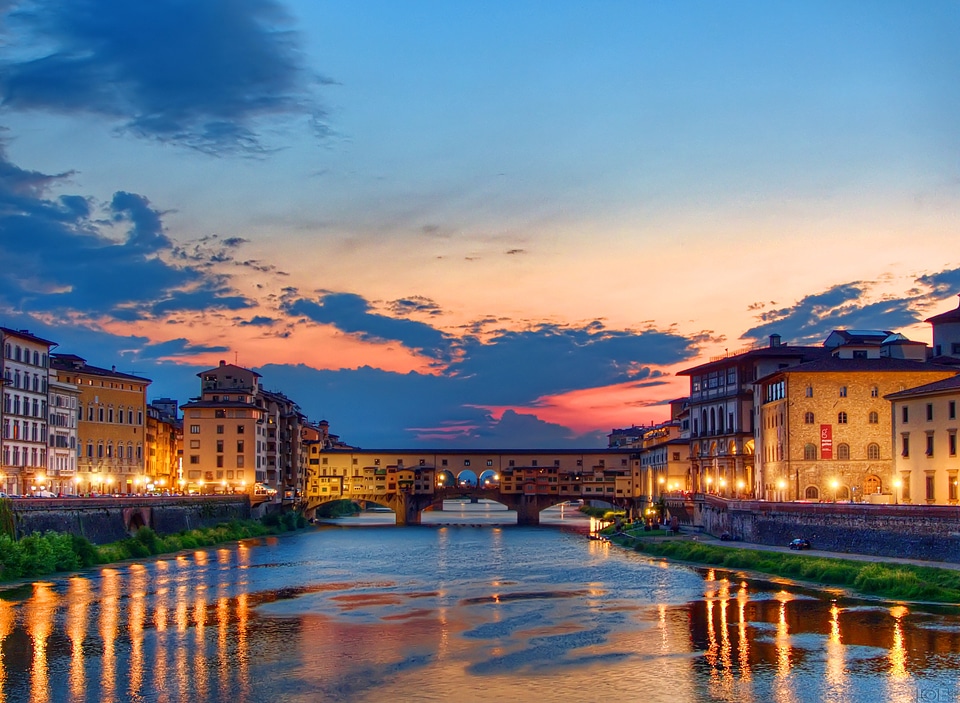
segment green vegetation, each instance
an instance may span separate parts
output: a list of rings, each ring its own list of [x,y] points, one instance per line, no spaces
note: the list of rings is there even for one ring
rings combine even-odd
[[[826,585],[848,587],[861,593],[891,599],[960,604],[960,571],[910,565],[855,561],[840,559],[702,544],[685,538],[649,540],[645,538],[614,538],[616,542],[647,554],[729,569],[742,569]]]
[[[147,527],[140,528],[133,536],[111,544],[96,546],[83,537],[58,532],[35,533],[17,540],[0,532],[0,581],[8,581],[68,571],[135,558],[141,558],[188,549],[194,549],[247,538],[262,536],[300,529],[308,524],[302,514],[293,512],[271,514],[259,521],[233,521],[212,527],[190,530],[162,537]]]
[[[625,511],[616,509],[598,507],[594,507],[589,505],[583,505],[578,509],[583,513],[596,519],[605,520],[613,520],[618,517],[625,517]]]
[[[353,501],[348,499],[342,499],[329,502],[317,507],[316,514],[318,518],[336,518],[354,515],[358,515],[361,511],[360,505]]]

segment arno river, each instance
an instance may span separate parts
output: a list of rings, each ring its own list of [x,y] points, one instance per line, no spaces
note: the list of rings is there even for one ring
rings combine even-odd
[[[755,701],[759,703],[821,701],[956,701],[960,695],[960,608],[933,608],[867,601],[710,570],[666,564],[586,537],[568,515],[538,528],[499,527],[481,515],[462,525],[322,527],[293,535],[114,566],[7,589],[0,600],[0,701],[228,701],[235,703],[270,701],[577,701]],[[456,513],[442,513],[433,519],[452,520]]]

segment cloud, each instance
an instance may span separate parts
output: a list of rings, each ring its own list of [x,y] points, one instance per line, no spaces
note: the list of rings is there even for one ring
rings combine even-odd
[[[28,312],[76,311],[89,316],[108,315],[124,321],[181,310],[236,309],[249,306],[249,302],[234,293],[224,279],[188,265],[175,265],[163,259],[174,247],[163,228],[161,213],[143,196],[119,190],[109,203],[101,207],[89,199],[74,194],[48,198],[47,191],[64,180],[65,174],[52,176],[22,169],[10,162],[0,143],[0,261],[0,305]]]
[[[260,137],[261,125],[269,118],[272,130],[278,118],[306,120],[317,135],[327,132],[317,94],[317,86],[327,81],[305,69],[291,21],[279,3],[274,0],[154,0],[147,2],[118,2],[114,0],[23,0],[0,6],[8,29],[7,38],[18,38],[0,53],[0,103],[9,110],[40,110],[63,114],[94,113],[116,122],[122,131],[211,153],[260,152],[266,148]]]
[[[581,327],[542,324],[525,331],[502,331],[486,341],[467,337],[461,345],[462,356],[448,368],[450,373],[463,378],[481,378],[485,381],[477,385],[474,402],[481,405],[519,405],[546,395],[555,395],[572,390],[610,385],[649,377],[652,373],[650,365],[670,365],[692,358],[696,352],[695,342],[677,334],[652,330],[637,332],[608,330],[598,321]]]
[[[421,296],[411,296],[409,297],[395,300],[388,303],[388,307],[393,314],[403,316],[413,314],[418,314],[441,315],[442,311],[436,302],[428,298]]]
[[[931,290],[915,290],[906,296],[870,300],[871,284],[859,281],[836,285],[823,292],[806,296],[793,305],[763,312],[755,317],[761,323],[744,332],[740,339],[762,339],[774,333],[797,344],[820,344],[833,329],[874,329],[895,331],[912,325],[923,319],[920,309],[929,303],[930,298],[942,298],[944,294],[960,285],[960,268],[920,277],[917,282]]]
[[[225,352],[230,350],[225,346],[196,345],[183,338],[179,338],[160,343],[144,345],[138,352],[137,357],[144,360],[151,359],[159,359],[167,357],[188,356],[210,352]]]
[[[240,326],[253,326],[268,327],[273,325],[277,320],[273,318],[258,315],[253,317],[249,321],[245,320],[240,321],[236,324]]]
[[[431,358],[445,361],[451,357],[452,337],[431,326],[417,321],[395,318],[371,312],[370,304],[361,296],[350,293],[326,293],[316,301],[303,298],[290,297],[281,304],[281,309],[292,315],[304,316],[317,323],[333,325],[344,332],[355,335],[363,341],[376,342],[396,341]]]

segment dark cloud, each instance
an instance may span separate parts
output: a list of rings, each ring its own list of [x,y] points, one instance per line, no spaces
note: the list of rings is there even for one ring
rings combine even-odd
[[[163,228],[161,215],[144,196],[121,191],[116,193],[106,208],[107,219],[98,219],[99,209],[88,199],[73,194],[48,199],[47,190],[64,178],[21,169],[8,161],[0,144],[0,268],[0,305],[28,312],[73,311],[89,315],[110,315],[127,320],[179,310],[236,309],[250,304],[234,293],[222,277],[214,276],[192,266],[178,266],[165,261],[163,255],[171,253],[172,245]]]
[[[417,313],[418,314],[441,315],[442,311],[437,303],[425,297],[419,296],[413,296],[396,300],[389,302],[388,307],[392,313],[403,316]]]
[[[507,256],[508,255],[514,255],[523,254],[527,253],[526,250],[518,248],[513,248],[515,249],[510,249],[506,251]]]
[[[138,358],[144,360],[153,360],[165,357],[188,356],[210,352],[224,352],[229,351],[229,347],[223,346],[197,345],[191,344],[186,338],[179,338],[155,344],[146,344],[138,350]]]
[[[333,325],[344,332],[355,335],[363,341],[375,342],[396,341],[431,358],[445,360],[450,358],[452,338],[432,326],[416,321],[390,317],[371,312],[369,303],[359,295],[348,293],[327,293],[316,301],[303,298],[290,298],[281,303],[281,309],[292,315],[303,316],[317,323]]]
[[[523,332],[502,332],[487,341],[467,337],[461,345],[462,357],[449,367],[449,372],[459,377],[484,379],[475,390],[476,403],[483,405],[517,405],[527,403],[541,396],[650,378],[655,373],[649,365],[669,365],[692,358],[696,353],[696,343],[677,334],[650,330],[637,333],[608,330],[598,321],[583,327],[565,327],[544,324]]]
[[[124,2],[116,0],[23,0],[0,6],[8,37],[18,38],[0,53],[0,100],[5,109],[97,114],[109,118],[127,132],[212,153],[264,151],[259,128],[267,118],[275,129],[277,118],[306,119],[317,135],[327,132],[315,90],[324,80],[305,69],[289,17],[276,0],[151,0],[147,2]]]
[[[792,306],[764,312],[757,316],[760,324],[744,332],[740,339],[762,339],[771,334],[779,334],[786,340],[799,344],[820,344],[833,329],[871,329],[894,330],[911,325],[918,321],[920,316],[914,309],[919,298],[915,297],[898,298],[869,303],[862,300],[869,287],[860,281],[835,286],[821,293],[807,296]]]
[[[255,316],[248,321],[245,320],[238,322],[238,326],[253,326],[268,327],[273,325],[277,321],[276,319],[264,316]]]
[[[918,283],[928,286],[932,289],[934,294],[939,297],[945,297],[960,294],[960,268],[946,269],[938,273],[921,276],[917,279]]]

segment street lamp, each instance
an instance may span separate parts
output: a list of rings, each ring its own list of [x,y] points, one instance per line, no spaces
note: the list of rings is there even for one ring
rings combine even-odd
[[[776,484],[779,492],[779,497],[780,501],[784,501],[785,497],[784,491],[785,491],[787,485],[785,480],[779,479]]]
[[[707,488],[707,492],[710,493],[711,491],[712,477],[708,475],[705,480],[706,482]]]
[[[898,503],[899,493],[902,486],[902,481],[898,478],[893,480],[894,493],[895,505],[899,504]]]
[[[834,495],[834,503],[836,503],[838,494],[839,483],[836,479],[832,479],[830,483],[831,488],[833,489]]]

